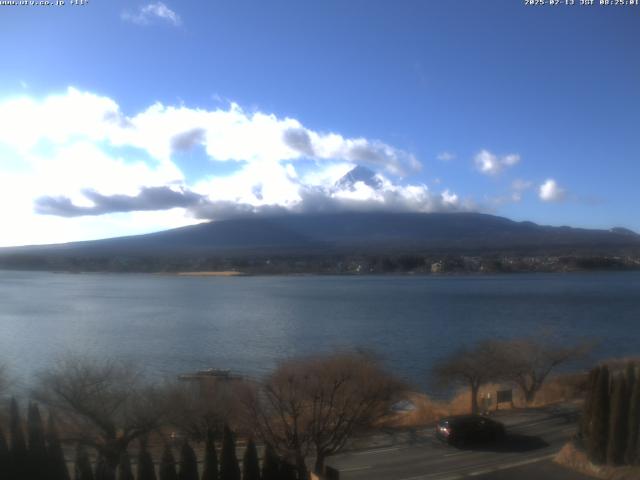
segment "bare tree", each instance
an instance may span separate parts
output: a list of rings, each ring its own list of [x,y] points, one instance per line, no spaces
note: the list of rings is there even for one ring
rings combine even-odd
[[[65,425],[65,431],[69,432],[66,441],[71,441],[94,448],[107,463],[108,467],[115,471],[121,456],[133,440],[147,433],[158,426],[163,414],[153,388],[142,384],[135,370],[125,364],[109,361],[98,361],[84,357],[68,356],[48,370],[41,373],[34,391],[34,397],[58,411],[58,417]]]
[[[197,442],[210,441],[221,437],[224,425],[237,423],[240,407],[237,400],[238,396],[237,390],[241,387],[241,381],[213,378],[203,378],[194,380],[173,382],[165,385],[162,390],[162,397],[167,415],[167,421],[184,433],[192,440]]]
[[[260,387],[246,392],[247,418],[263,441],[273,446],[284,459],[295,465],[300,478],[306,478],[307,470],[305,458],[312,453],[315,457],[315,470],[321,473],[326,457],[340,451],[354,434],[373,425],[379,419],[388,413],[390,405],[402,389],[402,385],[382,368],[372,357],[353,353],[339,353],[332,355],[293,359],[283,363],[267,378]]]
[[[0,397],[1,397],[5,394],[8,387],[9,382],[7,368],[3,363],[0,363]]]
[[[472,347],[461,347],[436,363],[432,368],[432,372],[436,380],[440,385],[447,386],[459,385],[468,386],[471,392],[471,413],[479,413],[477,397],[480,387],[484,384],[497,378],[502,372],[502,366],[495,341],[486,340],[478,343]]]
[[[513,381],[522,392],[527,404],[533,403],[536,395],[552,371],[559,366],[582,358],[590,351],[591,345],[585,342],[576,344],[560,345],[547,335],[536,337],[523,338],[494,342],[494,347],[499,358],[501,379]]]
[[[435,377],[442,385],[463,384],[471,388],[471,413],[478,413],[477,395],[481,385],[493,381],[499,382],[504,381],[512,382],[522,391],[527,403],[531,403],[549,375],[556,367],[578,359],[587,354],[591,347],[587,342],[569,345],[559,345],[549,336],[545,334],[541,336],[506,340],[488,340],[480,341],[472,347],[462,347],[437,363],[432,369]]]

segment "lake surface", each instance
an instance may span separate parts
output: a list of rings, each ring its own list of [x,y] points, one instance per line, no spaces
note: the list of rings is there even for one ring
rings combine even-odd
[[[363,277],[186,277],[131,274],[66,274],[0,271],[0,360],[8,364],[13,375],[22,385],[66,351],[129,360],[155,376],[168,376],[208,367],[227,368],[257,377],[271,370],[280,360],[290,356],[353,347],[372,349],[382,355],[392,370],[421,385],[426,384],[428,370],[433,361],[460,346],[485,337],[509,337],[549,332],[560,341],[571,342],[583,337],[602,341],[593,352],[594,359],[640,354],[640,272],[581,274],[531,274],[492,276],[408,277],[371,276]]]

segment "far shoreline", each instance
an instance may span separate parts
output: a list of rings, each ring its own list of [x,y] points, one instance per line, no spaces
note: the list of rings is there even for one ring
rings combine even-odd
[[[249,276],[246,273],[237,271],[183,271],[179,272],[159,272],[155,275],[170,275],[175,276],[198,277],[222,277],[245,276]]]
[[[286,272],[250,272],[232,270],[192,271],[142,271],[94,270],[33,269],[26,269],[4,268],[0,267],[0,272],[30,273],[44,273],[78,275],[146,275],[162,277],[179,277],[194,278],[219,277],[223,278],[234,277],[386,277],[431,278],[451,278],[462,277],[485,278],[527,275],[579,275],[625,273],[635,273],[640,272],[640,268],[616,269],[586,269],[546,271],[542,270],[487,271],[448,271],[435,273],[422,271],[396,272]]]

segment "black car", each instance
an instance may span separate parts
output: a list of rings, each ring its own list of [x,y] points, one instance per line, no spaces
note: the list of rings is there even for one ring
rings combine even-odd
[[[442,419],[436,426],[436,437],[445,442],[452,445],[461,446],[471,444],[498,441],[504,438],[505,434],[505,428],[503,424],[486,417],[478,415],[466,415]]]

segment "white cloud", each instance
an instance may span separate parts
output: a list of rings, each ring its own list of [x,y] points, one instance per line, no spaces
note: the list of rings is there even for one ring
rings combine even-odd
[[[202,218],[220,218],[230,213],[290,211],[355,210],[432,211],[462,208],[457,195],[446,190],[439,194],[422,185],[400,185],[390,179],[420,169],[420,164],[414,155],[375,139],[345,137],[335,132],[320,132],[304,127],[300,121],[262,112],[247,112],[234,103],[227,108],[208,109],[156,104],[132,115],[123,114],[117,102],[108,97],[70,88],[66,92],[39,99],[24,93],[19,97],[0,99],[0,147],[10,160],[0,163],[0,216],[9,232],[0,239],[0,245],[56,242],[133,234],[191,224]],[[233,161],[240,168],[227,176],[209,176],[189,183],[174,160],[175,153],[187,151],[196,146],[202,147],[212,162]],[[381,188],[376,189],[359,182],[351,189],[336,188],[335,182],[356,165],[367,165],[380,173]],[[149,211],[157,200],[159,206],[175,205],[182,207],[163,211],[125,212],[141,205]],[[50,215],[66,209],[68,215],[84,215],[71,219]],[[180,191],[187,198],[203,199],[192,202],[180,199]],[[33,208],[38,205],[47,215],[37,215]]]
[[[547,179],[544,183],[539,186],[539,197],[542,201],[549,202],[558,202],[564,200],[566,191],[557,184],[556,180],[552,179]]]
[[[38,142],[47,141],[62,145],[73,137],[85,138],[94,141],[103,140],[113,134],[120,127],[115,120],[121,117],[118,106],[112,99],[70,88],[64,94],[48,96],[41,101],[37,101],[26,95],[0,102],[0,143],[4,143],[23,152],[35,147]]]
[[[520,162],[520,156],[517,154],[509,154],[501,157],[483,149],[474,157],[474,160],[477,170],[486,175],[496,175],[502,172],[506,168],[512,167]]]
[[[134,13],[126,11],[121,14],[122,19],[140,25],[148,25],[158,20],[166,22],[174,26],[180,26],[182,23],[180,16],[174,11],[168,7],[162,2],[154,2],[142,6]]]
[[[192,210],[198,218],[214,219],[239,214],[268,214],[286,211],[300,213],[342,211],[401,211],[428,212],[467,209],[456,194],[447,190],[440,193],[434,192],[424,185],[398,185],[382,174],[376,174],[380,187],[374,188],[360,180],[351,185],[339,186],[338,180],[353,168],[353,164],[337,164],[305,175],[300,178],[292,164],[281,165],[277,163],[258,163],[247,165],[233,175],[202,181],[194,186],[194,191],[208,197],[208,203],[199,205]]]
[[[519,163],[520,161],[520,156],[516,154],[510,154],[503,157],[502,157],[501,161],[504,166],[513,166]]]
[[[0,167],[0,217],[3,223],[3,229],[0,238],[0,246],[56,243],[139,234],[194,224],[201,221],[186,215],[184,209],[175,208],[170,210],[142,212],[73,218],[65,218],[57,216],[37,215],[34,211],[34,200],[45,192],[50,183],[47,179],[33,174],[33,172],[13,173],[4,172]],[[74,195],[74,200],[82,199]]]
[[[212,161],[261,162],[274,162],[309,158],[325,161],[344,161],[363,164],[382,169],[397,175],[402,175],[419,169],[421,165],[413,155],[377,140],[358,138],[346,138],[336,133],[321,133],[304,127],[298,120],[290,118],[279,118],[274,115],[261,112],[249,113],[233,102],[227,110],[222,109],[208,110],[196,108],[167,106],[157,103],[135,116],[124,118],[117,110],[112,116],[119,122],[125,122],[126,126],[110,132],[109,139],[115,144],[132,145],[143,149],[156,158],[168,160],[176,149],[184,150],[196,144],[202,144]]]
[[[446,151],[439,153],[436,158],[440,161],[447,162],[454,160],[456,157],[456,155],[447,151]]]
[[[346,162],[334,162],[323,164],[301,175],[301,179],[303,183],[312,186],[324,186],[328,187],[334,185],[354,167],[353,164]]]
[[[323,134],[299,127],[292,126],[283,131],[283,139],[286,145],[302,156],[326,160],[339,159],[359,164],[364,164],[379,168],[383,168],[396,175],[404,175],[410,171],[415,171],[421,168],[420,162],[410,153],[397,149],[377,140],[368,140],[364,138],[347,138],[335,133]]]
[[[512,182],[511,186],[511,190],[521,192],[529,189],[533,186],[533,182],[521,179],[517,179]]]
[[[521,202],[523,194],[533,186],[533,182],[521,179],[517,179],[512,182],[511,187],[511,201],[516,202]]]
[[[491,207],[490,210],[507,205],[521,202],[525,193],[534,186],[533,182],[522,179],[516,179],[511,182],[509,189],[511,191],[506,194],[495,196],[485,195],[486,203]]]
[[[457,194],[451,192],[447,189],[441,193],[442,201],[446,204],[448,204],[454,206],[458,205],[459,201],[459,198]]]
[[[170,162],[174,151],[188,149],[198,144],[203,145],[212,161],[258,162],[291,161],[309,157],[321,161],[344,161],[363,164],[382,169],[394,174],[402,174],[420,169],[420,164],[413,155],[377,140],[358,138],[346,138],[336,133],[322,133],[305,128],[297,119],[281,118],[261,112],[248,113],[236,104],[231,104],[228,109],[209,110],[197,108],[166,106],[157,102],[134,116],[125,116],[115,101],[110,98],[80,91],[71,87],[63,94],[49,96],[40,101],[24,96],[0,102],[0,141],[22,152],[32,150],[39,142],[46,141],[56,145],[63,145],[78,139],[94,142],[105,142],[113,146],[133,146],[144,150],[159,162]]]

